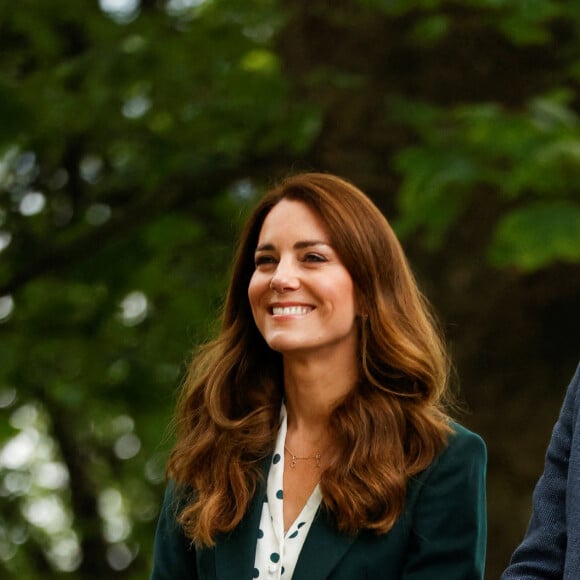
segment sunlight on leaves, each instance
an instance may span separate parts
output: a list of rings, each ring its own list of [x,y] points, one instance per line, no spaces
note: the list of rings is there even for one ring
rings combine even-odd
[[[193,13],[194,9],[197,9],[206,4],[210,4],[211,0],[168,0],[166,4],[166,9],[169,14],[176,16],[183,16],[189,13]]]
[[[150,98],[145,94],[138,94],[125,101],[122,108],[122,112],[124,116],[130,119],[137,119],[145,115],[152,105]]]
[[[24,195],[21,200],[19,205],[19,209],[20,213],[24,216],[32,216],[37,214],[41,212],[44,208],[46,204],[46,198],[42,193],[38,192],[29,192]]]
[[[49,434],[45,414],[38,405],[25,404],[14,410],[10,416],[10,424],[19,431],[0,448],[0,495],[17,502],[26,526],[13,526],[9,528],[9,536],[5,539],[0,532],[0,558],[8,561],[15,557],[21,545],[28,541],[29,532],[42,542],[44,553],[56,570],[71,572],[77,569],[81,561],[80,545],[76,534],[72,529],[72,516],[65,493],[69,483],[69,474],[65,465],[57,458],[54,442]]]
[[[148,299],[144,293],[140,291],[135,291],[128,294],[122,301],[120,305],[121,309],[120,317],[123,323],[127,326],[134,326],[142,322],[147,317],[149,305]]]
[[[135,456],[141,450],[141,442],[138,436],[133,433],[130,433],[123,435],[116,440],[113,447],[115,454],[119,459],[126,460]]]
[[[13,146],[8,149],[0,158],[0,186],[5,187],[8,183],[10,173],[18,156],[19,152],[17,147]]]
[[[55,568],[64,572],[72,572],[80,566],[82,557],[79,541],[77,536],[72,530],[68,530],[59,534],[54,538],[53,542],[48,551],[48,557]]]
[[[85,219],[90,225],[97,226],[103,225],[105,223],[111,218],[112,212],[110,206],[100,203],[90,204],[85,213]]]
[[[251,72],[269,73],[276,72],[279,67],[278,57],[271,51],[263,49],[254,49],[243,56],[240,64],[242,69]]]
[[[119,543],[108,547],[106,556],[110,566],[113,570],[120,571],[125,569],[129,566],[135,556],[125,543]]]
[[[12,241],[12,235],[10,232],[0,231],[0,252],[1,252],[9,246],[11,241]]]
[[[49,534],[54,534],[68,528],[71,523],[70,519],[67,515],[62,500],[54,495],[44,497],[34,498],[28,499],[25,503],[23,509],[26,519],[35,526],[42,529]]]
[[[8,320],[12,314],[15,306],[12,296],[8,295],[0,297],[0,323],[4,322]]]
[[[128,517],[124,498],[120,491],[114,488],[110,487],[103,490],[99,497],[99,510],[104,522],[104,534],[107,540],[112,543],[120,542],[126,539],[129,535],[131,531],[131,524]]]
[[[140,4],[140,0],[99,0],[99,5],[102,10],[114,20],[119,23],[124,24],[132,21],[138,15]]]
[[[13,405],[17,398],[17,394],[16,389],[8,387],[0,390],[0,409],[8,408]]]
[[[104,165],[101,157],[93,154],[85,155],[80,163],[79,170],[81,177],[88,183],[93,184],[97,182],[99,178]]]

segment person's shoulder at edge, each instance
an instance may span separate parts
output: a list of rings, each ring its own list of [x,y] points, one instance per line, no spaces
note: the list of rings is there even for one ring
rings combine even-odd
[[[568,392],[569,396],[572,400],[572,404],[577,410],[580,405],[580,361],[577,366],[574,374],[568,387]]]

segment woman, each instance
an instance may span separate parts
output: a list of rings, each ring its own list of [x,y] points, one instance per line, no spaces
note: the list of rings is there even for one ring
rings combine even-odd
[[[228,579],[275,578],[352,580],[363,579],[482,579],[485,553],[485,446],[479,437],[449,419],[443,407],[447,393],[447,355],[426,303],[416,285],[397,238],[382,214],[364,194],[347,181],[331,175],[311,173],[290,177],[266,194],[248,220],[238,247],[219,336],[203,348],[191,364],[178,409],[178,439],[167,466],[170,478],[156,534],[153,579]]]

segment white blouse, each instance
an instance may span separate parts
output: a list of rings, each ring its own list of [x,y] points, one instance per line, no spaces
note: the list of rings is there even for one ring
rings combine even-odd
[[[283,500],[284,447],[287,429],[287,419],[286,408],[282,404],[281,413],[281,424],[276,443],[267,481],[267,491],[263,504],[260,524],[258,532],[253,578],[269,580],[291,580],[301,550],[306,538],[315,515],[321,503],[322,495],[317,485],[301,512],[285,534],[284,531]]]

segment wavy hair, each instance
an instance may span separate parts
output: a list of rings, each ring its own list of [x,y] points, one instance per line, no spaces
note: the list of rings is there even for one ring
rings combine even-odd
[[[279,424],[279,412],[283,397],[282,356],[268,347],[254,323],[247,292],[254,269],[254,253],[265,217],[282,198],[304,202],[322,218],[332,244],[353,279],[359,311],[360,364],[358,385],[331,411],[330,426],[337,449],[337,460],[323,472],[320,483],[324,506],[333,516],[339,530],[350,534],[365,528],[384,534],[392,528],[404,507],[408,480],[428,466],[445,446],[451,428],[445,408],[448,396],[448,359],[442,337],[427,301],[420,292],[400,244],[389,223],[372,201],[350,182],[330,174],[306,173],[288,177],[265,194],[250,216],[240,236],[218,336],[199,350],[190,362],[177,408],[177,439],[168,463],[168,474],[181,488],[192,490],[178,518],[187,536],[199,546],[213,546],[217,535],[233,530],[243,517],[263,475],[263,461],[273,450]]]

